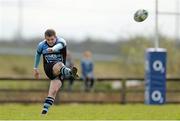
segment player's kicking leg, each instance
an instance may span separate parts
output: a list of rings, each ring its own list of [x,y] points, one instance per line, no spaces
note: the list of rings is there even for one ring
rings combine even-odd
[[[74,79],[78,78],[77,72],[77,68],[75,67],[74,67],[71,69],[66,67],[62,62],[60,62],[56,63],[53,67],[53,71],[54,75],[59,75],[60,74],[64,76],[65,78],[69,78]]]

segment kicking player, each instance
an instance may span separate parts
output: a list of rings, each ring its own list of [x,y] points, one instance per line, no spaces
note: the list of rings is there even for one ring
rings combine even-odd
[[[51,80],[49,90],[48,95],[45,99],[43,107],[42,114],[47,114],[48,110],[53,103],[55,99],[57,93],[62,84],[61,81],[64,78],[68,78],[75,79],[78,77],[77,72],[77,68],[75,67],[71,68],[73,69],[68,68],[65,66],[66,56],[66,41],[62,38],[57,37],[55,31],[51,29],[49,29],[45,31],[45,40],[42,41],[38,44],[37,49],[35,56],[34,73],[34,77],[37,79],[39,79],[40,74],[39,73],[38,66],[40,62],[41,53],[43,56],[43,62],[44,70],[48,78]]]

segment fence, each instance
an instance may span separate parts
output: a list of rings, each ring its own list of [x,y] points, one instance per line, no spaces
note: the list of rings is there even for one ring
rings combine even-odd
[[[120,90],[112,91],[107,91],[95,90],[92,92],[85,92],[81,90],[71,91],[73,92],[68,92],[65,90],[59,91],[61,92],[57,94],[56,103],[68,103],[72,102],[79,103],[119,103],[123,104],[130,103],[142,103],[144,102],[144,85],[142,85],[143,88],[134,88],[132,89],[127,87],[127,82],[129,81],[133,81],[135,80],[143,83],[144,82],[144,78],[139,78],[129,77],[127,78],[98,78],[94,81],[101,83],[105,81],[112,82],[116,81],[120,81],[121,82],[121,86]],[[47,89],[6,89],[0,88],[0,97],[1,95],[0,102],[3,103],[8,103],[13,102],[18,103],[16,102],[23,103],[35,103],[42,102],[45,96],[47,96]],[[180,87],[179,89],[177,88],[175,89],[168,86],[169,83],[178,83],[173,85],[178,85],[180,82],[180,78],[167,78],[167,103],[180,103]],[[26,82],[30,81],[32,83],[43,82],[48,79],[41,79],[37,80],[30,78],[11,78],[7,77],[9,78],[0,78],[0,82],[6,81],[7,82],[11,82],[18,81],[18,84],[21,84],[21,81]],[[76,81],[83,81],[80,79]]]

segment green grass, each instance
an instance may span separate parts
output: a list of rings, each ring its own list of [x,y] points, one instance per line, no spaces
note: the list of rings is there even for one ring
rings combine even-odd
[[[6,120],[9,119],[14,119],[21,120],[25,119],[32,120],[44,120],[48,119],[55,120],[65,119],[76,120],[95,120],[93,119],[100,120],[104,120],[109,119],[113,120],[124,119],[132,119],[130,120],[137,119],[143,119],[148,120],[146,119],[159,120],[168,120],[173,119],[175,120],[180,119],[180,105],[171,105],[151,106],[139,104],[130,105],[106,104],[101,104],[103,105],[97,104],[68,104],[56,105],[52,107],[48,115],[44,117],[40,115],[41,108],[41,104],[31,104],[27,105],[17,104],[1,104],[0,107],[0,119]]]

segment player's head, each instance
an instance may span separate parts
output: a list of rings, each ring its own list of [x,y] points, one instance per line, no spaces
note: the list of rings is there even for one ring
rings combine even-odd
[[[52,29],[47,29],[45,32],[45,38],[49,46],[53,46],[56,41],[56,32]]]

